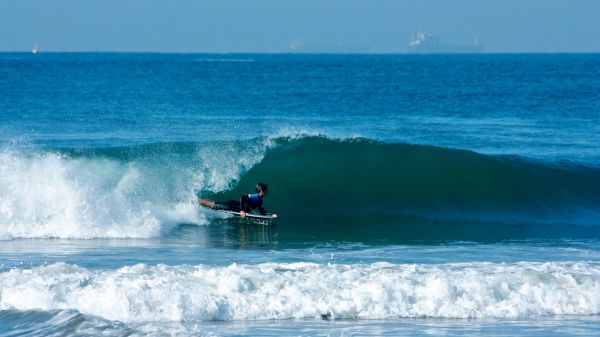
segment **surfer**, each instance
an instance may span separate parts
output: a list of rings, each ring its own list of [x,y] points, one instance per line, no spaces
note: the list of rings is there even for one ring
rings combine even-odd
[[[229,211],[240,212],[240,216],[244,217],[254,209],[258,209],[261,215],[267,215],[267,211],[263,208],[262,203],[263,198],[267,195],[268,189],[268,185],[261,182],[256,185],[256,193],[250,194],[245,194],[241,196],[239,201],[234,200],[224,201],[213,201],[206,199],[199,198],[199,204],[216,210],[225,210]]]

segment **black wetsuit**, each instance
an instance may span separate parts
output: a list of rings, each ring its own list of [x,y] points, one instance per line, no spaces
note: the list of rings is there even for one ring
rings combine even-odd
[[[215,202],[213,209],[218,210],[225,210],[229,211],[238,212],[243,211],[247,213],[251,212],[254,209],[258,208],[261,215],[265,215],[267,214],[266,210],[262,206],[262,197],[258,194],[245,194],[240,197],[240,201],[232,200],[221,202]]]

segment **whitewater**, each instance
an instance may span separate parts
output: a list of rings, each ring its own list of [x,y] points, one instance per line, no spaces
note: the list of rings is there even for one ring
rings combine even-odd
[[[473,335],[588,336],[600,329],[600,76],[599,55],[280,55],[76,54],[47,53],[38,55],[6,53],[0,57],[0,336],[166,336],[380,336]],[[273,226],[252,225],[197,206],[199,197],[226,201],[251,192],[259,180],[270,184],[264,207],[280,216]]]
[[[74,309],[82,313],[124,322],[165,321],[202,321],[310,319],[375,319],[429,317],[442,318],[507,318],[558,315],[594,315],[600,313],[600,265],[591,263],[521,263],[508,265],[487,263],[470,263],[435,265],[395,265],[387,263],[377,263],[365,265],[314,264],[310,263],[241,265],[233,264],[225,267],[148,265],[139,264],[108,271],[94,271],[62,263],[24,270],[13,270],[1,274],[2,287],[0,309],[39,310]]]

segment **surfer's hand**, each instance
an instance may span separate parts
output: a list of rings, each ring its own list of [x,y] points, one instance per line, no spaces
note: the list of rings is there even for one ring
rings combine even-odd
[[[246,212],[242,211],[240,211],[240,215],[242,218],[246,216]]]

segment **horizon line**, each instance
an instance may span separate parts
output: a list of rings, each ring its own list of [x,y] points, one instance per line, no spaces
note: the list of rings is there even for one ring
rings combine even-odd
[[[266,51],[262,52],[250,51],[221,52],[207,51],[121,51],[117,50],[111,51],[98,51],[94,50],[86,51],[72,51],[50,50],[33,52],[29,50],[0,50],[2,54],[12,53],[37,55],[38,54],[118,54],[186,54],[191,55],[195,54],[202,55],[291,55],[477,55],[484,54],[488,55],[497,54],[600,54],[600,51],[484,51],[471,53],[451,52],[443,53],[445,52],[412,52],[408,51],[402,52],[331,52],[325,51],[321,52],[281,51]]]

